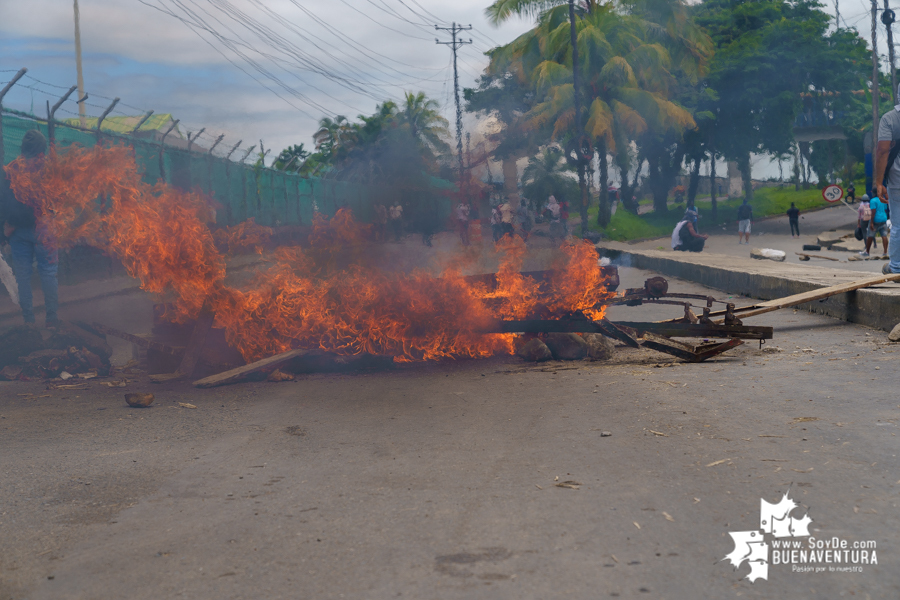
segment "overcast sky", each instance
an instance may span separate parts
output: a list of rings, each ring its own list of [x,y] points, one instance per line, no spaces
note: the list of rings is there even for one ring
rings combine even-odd
[[[450,47],[434,43],[436,37],[449,42],[450,32],[435,31],[434,24],[449,27],[452,21],[475,27],[461,36],[475,42],[459,51],[460,88],[472,85],[487,63],[483,53],[493,46],[511,41],[531,24],[517,19],[497,29],[487,23],[483,11],[489,0],[458,0],[451,2],[432,0],[80,0],[83,65],[89,116],[98,116],[114,97],[122,98],[114,114],[169,113],[182,120],[184,132],[207,128],[199,143],[208,145],[221,133],[227,134],[222,147],[243,138],[245,148],[262,140],[273,155],[288,145],[302,142],[309,148],[319,119],[325,116],[371,114],[379,101],[401,98],[405,91],[422,91],[439,101],[446,117],[453,123],[453,76]],[[75,81],[73,0],[0,0],[0,82],[5,82],[22,66],[29,72],[6,97],[3,105],[45,116],[47,99],[53,104]],[[56,113],[63,118],[78,116],[74,96]]]

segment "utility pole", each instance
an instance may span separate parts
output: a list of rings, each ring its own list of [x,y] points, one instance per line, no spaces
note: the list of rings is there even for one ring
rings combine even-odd
[[[87,128],[84,101],[85,97],[82,64],[81,38],[80,33],[80,14],[78,0],[74,0],[75,49],[76,57],[77,85],[79,103],[78,101],[80,124],[82,128]]]
[[[435,24],[435,29],[451,32],[452,38],[452,42],[442,42],[436,38],[436,44],[447,45],[451,47],[453,54],[454,90],[454,94],[456,109],[456,133],[459,168],[460,186],[464,180],[463,150],[462,141],[462,113],[459,95],[459,85],[457,63],[457,52],[459,48],[466,44],[473,44],[472,38],[467,41],[461,40],[457,40],[457,34],[464,31],[473,29],[471,25],[465,27],[459,26],[453,21],[451,28],[440,27]]]
[[[839,0],[834,0],[836,15],[835,21],[836,29],[836,30],[840,28],[840,19],[839,4]]]
[[[872,86],[871,90],[872,96],[872,111],[873,127],[872,131],[873,151],[874,153],[874,147],[877,143],[877,133],[879,118],[879,101],[878,97],[879,93],[878,79],[879,71],[878,66],[877,43],[877,0],[871,0],[871,26],[872,60]]]
[[[892,30],[892,25],[896,19],[894,11],[889,8],[888,0],[884,0],[884,11],[882,12],[881,21],[885,25],[887,33],[888,54],[889,58],[890,69],[892,88],[892,97],[894,105],[898,104],[897,88],[897,84],[895,66],[895,59]]]
[[[585,164],[582,140],[584,132],[582,127],[580,89],[579,65],[574,0],[568,0],[568,7],[570,26],[570,38],[572,49],[575,120],[575,144],[577,159],[579,184],[581,194],[579,210],[582,222],[582,237],[587,232],[588,222],[587,216],[588,194],[585,178]]]

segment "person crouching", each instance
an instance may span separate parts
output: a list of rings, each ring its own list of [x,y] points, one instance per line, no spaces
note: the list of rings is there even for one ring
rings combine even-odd
[[[672,239],[672,249],[678,251],[682,251],[701,252],[709,236],[705,234],[700,234],[696,231],[696,227],[698,216],[694,210],[688,210],[681,221],[677,224],[673,232]]]

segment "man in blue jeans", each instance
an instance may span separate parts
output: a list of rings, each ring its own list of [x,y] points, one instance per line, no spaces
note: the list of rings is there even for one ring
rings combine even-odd
[[[25,323],[35,323],[31,282],[34,262],[36,258],[43,292],[47,327],[58,326],[58,251],[50,241],[49,234],[43,231],[38,233],[39,224],[34,208],[16,198],[10,187],[8,180],[4,176],[0,190],[0,219],[3,223],[3,236],[10,244],[18,290],[20,306]],[[44,137],[38,130],[29,130],[24,134],[20,156],[25,160],[20,160],[8,167],[8,173],[16,169],[31,172],[42,169],[47,144]]]

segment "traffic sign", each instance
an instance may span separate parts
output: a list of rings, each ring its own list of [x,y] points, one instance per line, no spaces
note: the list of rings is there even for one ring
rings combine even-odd
[[[829,185],[822,190],[822,195],[824,199],[830,203],[834,203],[838,202],[843,198],[844,194],[844,190],[838,185]]]

